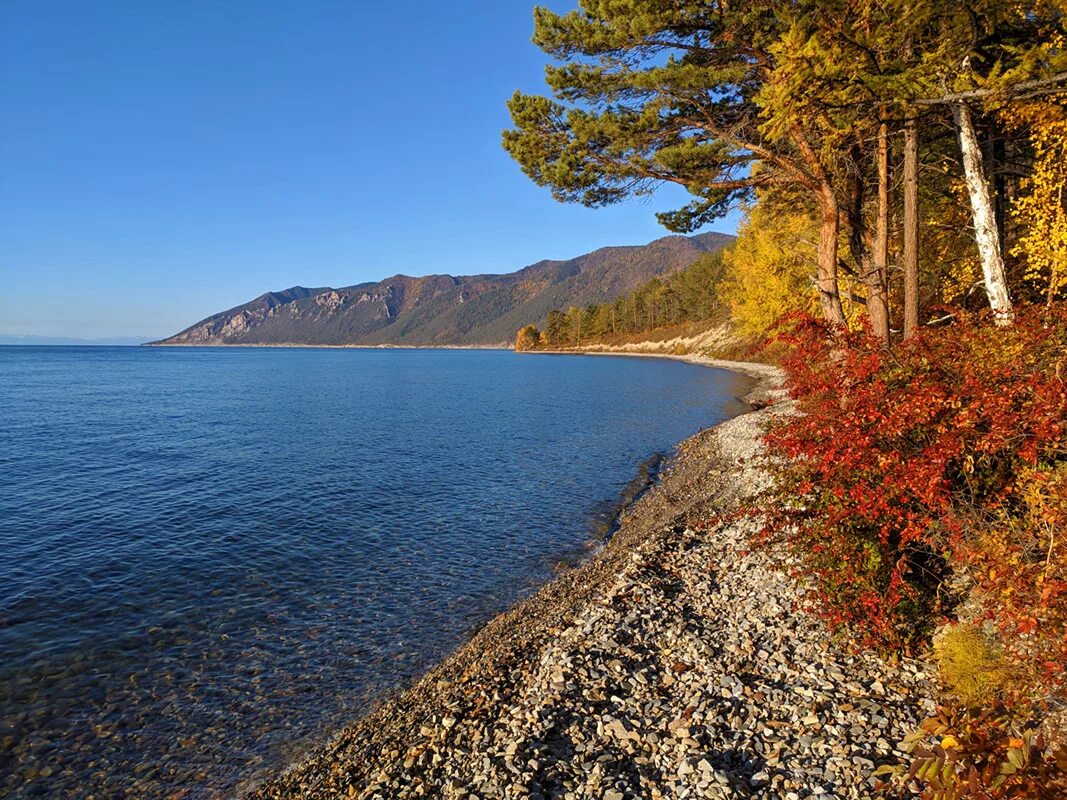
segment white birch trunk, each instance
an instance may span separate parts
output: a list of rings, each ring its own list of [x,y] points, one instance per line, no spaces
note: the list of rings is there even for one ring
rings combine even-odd
[[[970,199],[976,238],[986,291],[996,324],[1003,326],[1013,324],[1014,310],[1008,291],[1005,270],[989,186],[985,176],[981,151],[977,141],[970,110],[963,102],[952,106],[958,133],[966,183]]]

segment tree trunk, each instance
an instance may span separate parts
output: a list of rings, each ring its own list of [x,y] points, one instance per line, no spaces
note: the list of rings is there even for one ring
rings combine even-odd
[[[888,128],[887,123],[883,121],[879,125],[877,156],[878,186],[875,231],[871,267],[867,276],[868,296],[868,313],[871,319],[873,333],[887,348],[890,344],[890,335],[887,278],[888,274],[889,172],[889,159]]]
[[[1006,233],[1007,210],[1008,206],[1004,165],[1005,161],[1005,145],[1003,137],[994,132],[989,145],[990,157],[988,174],[992,176],[992,183],[994,187],[994,210],[997,227],[998,239],[1002,254],[1008,252]]]
[[[904,208],[902,265],[903,269],[904,297],[904,338],[907,339],[917,331],[919,323],[918,236],[918,132],[916,119],[908,119],[905,125],[903,177]]]
[[[872,334],[888,347],[890,337],[885,273],[888,219],[886,206],[884,217],[882,205],[883,185],[882,165],[879,160],[879,204],[876,215],[876,225],[873,238],[864,218],[865,195],[861,161],[862,154],[857,147],[849,154],[857,167],[849,180],[849,194],[846,212],[849,230],[848,242],[850,252],[857,268],[857,273],[866,287],[865,304]],[[846,299],[851,300],[851,292],[846,292]],[[878,253],[882,253],[881,261]]]
[[[1003,326],[1013,324],[1014,311],[1008,291],[1004,264],[1000,247],[1000,241],[989,186],[985,174],[982,155],[977,139],[969,107],[963,103],[955,103],[953,107],[953,114],[958,132],[966,184],[970,198],[976,241],[982,266],[986,291],[996,324]]]
[[[838,254],[839,214],[838,204],[832,187],[824,183],[819,192],[818,201],[821,216],[820,233],[817,254],[817,288],[822,314],[827,323],[834,327],[847,327],[840,298],[837,271]]]

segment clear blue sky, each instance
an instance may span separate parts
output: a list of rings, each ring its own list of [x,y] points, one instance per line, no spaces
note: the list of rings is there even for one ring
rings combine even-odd
[[[0,334],[95,337],[168,335],[209,314],[271,290],[298,284],[341,286],[396,274],[507,272],[544,257],[569,257],[604,245],[643,243],[666,233],[654,221],[654,211],[680,204],[685,194],[672,187],[650,200],[596,211],[558,203],[528,180],[500,147],[500,131],[509,124],[504,102],[516,88],[542,90],[545,58],[530,42],[533,0],[365,3],[354,0],[186,0],[182,2],[3,0],[0,11]],[[574,4],[549,2],[559,11]],[[727,220],[715,229],[733,231]]]

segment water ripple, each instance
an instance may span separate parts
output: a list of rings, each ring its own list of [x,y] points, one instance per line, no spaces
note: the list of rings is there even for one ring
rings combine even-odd
[[[743,384],[729,374],[659,360],[516,356],[505,352],[0,347],[0,600],[0,794],[9,797],[226,797],[358,712],[383,691],[417,674],[461,641],[479,623],[549,577],[549,565],[587,540],[591,526],[634,476],[641,461],[733,411]]]

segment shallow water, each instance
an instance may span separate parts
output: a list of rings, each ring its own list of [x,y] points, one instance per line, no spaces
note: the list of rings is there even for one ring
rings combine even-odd
[[[734,374],[658,359],[518,355],[499,351],[0,347],[0,755],[0,795],[10,797],[225,797],[291,759],[385,691],[421,672],[491,616],[551,576],[553,562],[583,546],[647,457],[740,410],[735,399],[749,384]]]

